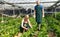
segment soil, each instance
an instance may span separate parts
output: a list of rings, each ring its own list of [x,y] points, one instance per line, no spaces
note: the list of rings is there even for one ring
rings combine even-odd
[[[54,32],[50,32],[48,33],[49,37],[55,37],[55,33]]]
[[[22,33],[19,32],[17,36],[13,36],[16,37],[21,37]]]

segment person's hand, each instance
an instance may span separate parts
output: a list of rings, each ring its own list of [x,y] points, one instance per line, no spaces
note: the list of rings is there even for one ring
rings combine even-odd
[[[44,15],[43,16],[44,18]]]
[[[33,17],[35,18],[37,16],[34,15]]]
[[[28,30],[28,28],[25,28],[25,30]]]

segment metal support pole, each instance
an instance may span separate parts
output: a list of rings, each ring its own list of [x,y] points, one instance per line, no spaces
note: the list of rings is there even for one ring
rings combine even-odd
[[[56,7],[55,9],[55,19],[56,17]]]
[[[52,10],[52,18],[53,16],[53,8]]]
[[[2,21],[1,21],[3,24],[4,20],[3,19],[4,7],[1,8],[3,8],[2,15]]]
[[[32,8],[31,10],[31,16],[32,14]]]
[[[13,15],[15,15],[15,9],[13,7]]]
[[[19,13],[18,17],[20,17],[20,10],[19,8]]]
[[[19,10],[19,16],[20,14],[20,8]]]
[[[3,12],[2,14],[2,23],[3,21]]]
[[[13,17],[15,17],[15,6],[13,9]]]

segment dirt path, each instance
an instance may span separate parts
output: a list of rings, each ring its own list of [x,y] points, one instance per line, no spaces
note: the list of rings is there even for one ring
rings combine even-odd
[[[19,32],[17,36],[13,36],[16,37],[21,37],[22,33]]]
[[[55,37],[56,36],[55,33],[51,32],[48,33],[49,37]]]
[[[34,37],[38,37],[38,35],[39,31],[35,31],[34,35],[32,36]]]
[[[35,31],[33,37],[39,37],[37,36],[39,32],[40,31]],[[22,33],[19,32],[18,34],[13,37],[21,37]]]

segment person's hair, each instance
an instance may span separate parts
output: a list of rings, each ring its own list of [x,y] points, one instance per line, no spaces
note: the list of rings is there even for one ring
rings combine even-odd
[[[24,16],[29,18],[29,15],[26,15]]]
[[[38,0],[36,2],[37,5],[39,5],[40,1]]]

